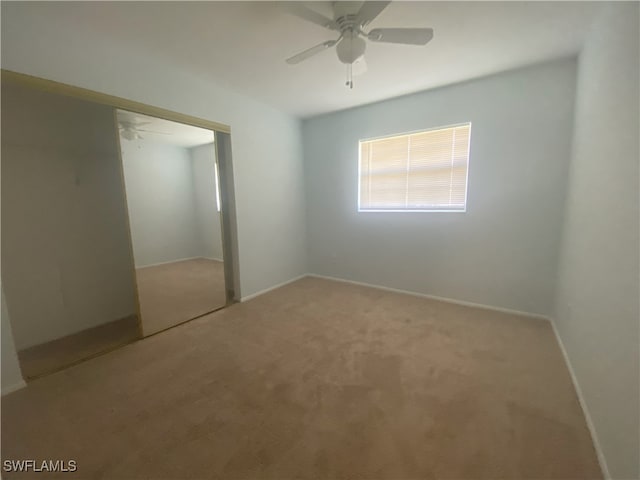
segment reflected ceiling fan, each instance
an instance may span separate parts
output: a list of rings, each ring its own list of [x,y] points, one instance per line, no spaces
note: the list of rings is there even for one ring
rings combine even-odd
[[[127,140],[144,139],[143,133],[148,133],[164,135],[171,135],[171,133],[154,130],[144,129],[139,127],[151,124],[153,122],[144,121],[140,121],[140,119],[134,115],[130,115],[124,116],[119,113],[118,117],[118,125],[121,136]]]
[[[339,37],[334,40],[329,40],[301,52],[287,59],[287,64],[297,64],[327,49],[336,46],[337,57],[341,62],[347,65],[347,79],[346,86],[353,89],[353,80],[351,76],[366,72],[366,64],[363,59],[366,48],[366,41],[401,44],[406,45],[426,45],[433,37],[433,28],[381,28],[365,31],[365,27],[371,22],[389,5],[390,1],[369,1],[361,2],[337,1],[332,3],[333,9],[333,20],[298,2],[292,2],[289,7],[289,11],[294,15],[333,31],[339,32]]]

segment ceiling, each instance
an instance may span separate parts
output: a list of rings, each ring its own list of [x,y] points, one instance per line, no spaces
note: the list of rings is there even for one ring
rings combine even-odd
[[[122,130],[137,131],[142,139],[175,146],[189,148],[214,142],[214,135],[213,131],[145,115],[121,110],[118,110],[117,113],[122,141],[128,141]]]
[[[153,55],[215,83],[300,117],[307,117],[446,85],[553,59],[576,55],[601,4],[594,2],[426,2],[416,1],[391,3],[368,27],[432,27],[435,31],[434,39],[424,47],[374,43],[369,42],[365,56],[369,69],[364,75],[356,77],[353,91],[345,87],[346,67],[338,61],[334,50],[328,50],[297,65],[287,65],[284,60],[300,51],[327,40],[337,38],[335,33],[291,15],[291,2],[21,2],[2,9],[4,17],[16,9],[21,9],[19,18],[34,22],[47,18],[47,27],[72,31],[77,41],[88,45],[100,41]],[[306,2],[305,6],[332,17],[332,2]]]

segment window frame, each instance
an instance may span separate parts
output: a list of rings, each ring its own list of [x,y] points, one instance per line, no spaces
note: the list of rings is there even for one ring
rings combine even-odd
[[[214,179],[216,192],[216,204],[217,212],[220,213],[221,211],[220,190],[219,186],[220,182],[219,176],[218,165],[217,159],[214,159]]]
[[[467,213],[467,204],[469,184],[469,168],[471,156],[471,141],[472,121],[464,122],[399,133],[390,134],[362,139],[358,139],[358,160],[357,183],[357,212],[360,213]],[[361,156],[362,152],[361,143],[389,138],[407,136],[437,130],[442,130],[465,126],[469,125],[468,153],[465,183],[465,187],[464,208],[460,209],[400,209],[396,208],[390,209],[362,209],[360,204],[361,198]]]

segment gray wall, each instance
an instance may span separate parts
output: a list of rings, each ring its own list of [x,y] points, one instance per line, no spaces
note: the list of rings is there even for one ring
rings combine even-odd
[[[130,315],[135,311],[131,261],[113,113],[110,108],[64,97],[26,90],[2,84],[2,283],[6,297],[16,345],[18,350]]]
[[[612,478],[627,479],[640,478],[639,455],[639,312],[638,308],[639,280],[639,148],[638,144],[639,120],[639,10],[637,2],[611,4],[596,22],[579,61],[575,134],[559,273],[559,285],[555,316],[557,327],[582,391]]]
[[[197,221],[192,162],[189,149],[155,142],[146,139],[129,141],[121,138],[122,157],[133,248],[136,268],[201,256],[201,245]]]
[[[215,148],[213,143],[189,149],[192,161],[196,214],[196,220],[200,245],[201,256],[222,261],[223,259],[222,238],[220,214],[217,210],[216,198],[217,186],[215,180]]]
[[[539,314],[551,314],[566,180],[571,143],[576,65],[573,59],[519,70],[307,120],[303,124],[308,220],[308,253],[311,272],[416,292]],[[358,139],[368,138],[472,121],[467,213],[357,213]]]

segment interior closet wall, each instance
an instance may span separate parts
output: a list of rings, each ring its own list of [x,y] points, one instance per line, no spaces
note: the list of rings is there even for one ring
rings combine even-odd
[[[111,108],[7,84],[2,84],[2,280],[17,350],[42,343],[133,314],[135,310],[132,268],[113,112]]]

